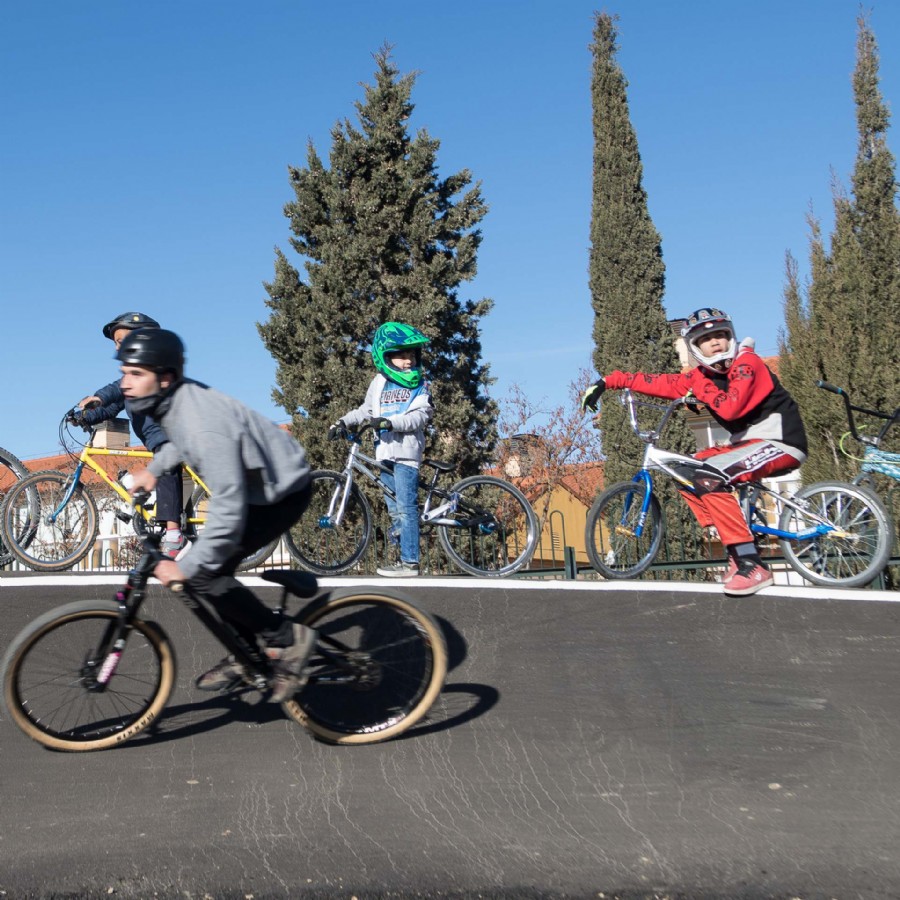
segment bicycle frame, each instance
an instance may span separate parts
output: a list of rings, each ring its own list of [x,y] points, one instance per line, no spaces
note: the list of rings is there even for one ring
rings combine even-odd
[[[751,533],[766,535],[797,542],[808,540],[827,534],[833,534],[837,537],[846,537],[847,533],[833,525],[820,515],[758,482],[754,481],[734,485],[743,493],[742,504]],[[640,469],[632,479],[634,483],[642,483],[645,487],[640,514],[633,534],[641,538],[649,511],[654,490],[652,471],[661,471],[673,478],[685,490],[696,492],[692,482],[673,467],[700,468],[710,463],[693,457],[656,447],[655,444],[675,409],[690,402],[689,398],[673,401],[664,407],[658,404],[643,403],[639,405],[665,410],[656,429],[644,431],[638,426],[636,408],[638,404],[630,390],[622,393],[621,401],[628,410],[631,426],[635,433],[646,445],[643,461]],[[760,523],[757,519],[758,507],[755,500],[762,493],[772,498],[779,512],[786,506],[798,511],[817,521],[817,526],[798,532],[787,531]],[[626,502],[623,516],[623,524],[630,508],[630,499]]]
[[[89,678],[89,691],[103,692],[115,673],[119,659],[125,648],[132,621],[136,618],[146,597],[146,585],[157,563],[164,559],[157,546],[155,537],[147,533],[144,537],[144,552],[135,567],[129,572],[125,583],[116,593],[115,600],[119,607],[119,613],[115,623],[110,625],[93,657],[85,661],[84,675]],[[170,586],[185,606],[228,651],[252,673],[252,688],[266,690],[271,665],[264,653],[257,647],[250,644],[233,628],[219,617],[207,603],[179,584]],[[341,655],[331,653],[323,644],[340,649],[339,643],[327,635],[321,635],[315,658],[321,670],[324,662],[332,667],[331,671],[310,672],[309,681],[315,683],[339,684],[352,683],[356,677],[352,668]],[[281,601],[276,609],[280,615],[286,614],[289,595],[302,596],[283,585]],[[315,593],[319,598],[328,597],[329,591],[321,592],[315,586]],[[126,730],[120,737],[123,742],[132,735]]]
[[[396,493],[384,484],[379,477],[382,472],[391,473],[390,467],[363,452],[361,448],[361,431],[349,436],[351,445],[349,455],[342,474],[345,478],[343,489],[335,492],[330,502],[326,516],[327,522],[319,522],[324,526],[328,524],[338,525],[342,522],[348,496],[353,484],[354,472],[358,472],[370,481],[378,486],[384,495],[396,501]],[[418,480],[419,488],[425,492],[425,497],[420,515],[420,523],[428,525],[439,525],[458,528],[467,527],[474,523],[446,517],[446,514],[456,511],[459,497],[455,492],[442,490],[436,483],[441,470],[435,467],[434,475],[430,483],[420,476]],[[433,508],[431,504],[436,493],[444,502]]]
[[[124,457],[134,459],[153,459],[153,452],[133,449],[123,449],[93,448],[92,443],[96,431],[92,430],[88,440],[81,453],[67,489],[59,505],[47,518],[53,524],[66,507],[80,482],[85,467],[89,468],[127,504],[132,505],[132,497],[123,486],[112,479],[104,468],[96,461],[94,457]],[[186,464],[182,466],[189,475],[192,481],[209,493],[208,488],[197,473]],[[141,506],[135,509],[148,523],[152,518],[150,512]],[[203,518],[190,518],[188,524],[202,524]]]

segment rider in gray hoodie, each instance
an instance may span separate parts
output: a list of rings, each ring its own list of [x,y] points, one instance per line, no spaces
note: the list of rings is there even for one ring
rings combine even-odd
[[[309,502],[309,468],[303,448],[282,428],[228,395],[183,376],[184,348],[178,335],[162,329],[132,331],[121,343],[117,355],[122,371],[121,388],[132,409],[152,416],[162,425],[168,440],[145,469],[134,470],[132,491],[153,489],[159,476],[183,462],[200,472],[211,493],[206,523],[190,553],[180,561],[164,560],[157,564],[153,574],[165,585],[183,581],[193,593],[203,597],[252,645],[257,639],[271,658],[277,659],[272,701],[280,702],[290,697],[303,684],[302,671],[315,640],[315,631],[279,616],[234,577],[241,560],[287,530],[302,514]],[[245,673],[241,664],[229,657],[198,679],[197,686],[205,690],[222,690],[240,683]]]

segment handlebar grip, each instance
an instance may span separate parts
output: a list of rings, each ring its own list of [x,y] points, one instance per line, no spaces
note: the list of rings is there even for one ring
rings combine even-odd
[[[816,386],[827,391],[840,395],[844,394],[843,389],[835,386],[828,382],[821,380],[816,380]]]

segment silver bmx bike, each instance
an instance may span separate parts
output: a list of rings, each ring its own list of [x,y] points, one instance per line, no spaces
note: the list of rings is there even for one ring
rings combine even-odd
[[[834,481],[810,483],[790,498],[758,481],[735,484],[751,533],[776,539],[789,566],[805,579],[815,584],[851,588],[868,584],[879,575],[888,562],[894,538],[890,516],[878,496],[861,486]],[[653,472],[661,472],[674,479],[682,490],[693,491],[692,472],[699,468],[715,468],[713,459],[703,461],[655,446],[672,413],[683,404],[697,402],[681,397],[665,406],[638,400],[628,389],[619,396],[628,411],[631,426],[637,437],[645,443],[644,461],[632,480],[611,485],[597,497],[587,516],[585,541],[591,565],[607,579],[635,578],[652,565],[662,546],[665,534],[665,518],[654,488]],[[662,411],[656,428],[645,430],[640,427],[637,416],[637,406]]]
[[[539,536],[537,517],[523,493],[512,484],[487,474],[464,478],[446,489],[437,482],[456,467],[451,463],[424,458],[420,472],[430,470],[430,475],[419,474],[420,522],[423,529],[436,529],[444,552],[455,567],[470,575],[494,577],[508,576],[525,566],[533,555]],[[317,575],[334,575],[350,570],[360,562],[374,537],[372,506],[355,480],[359,476],[377,485],[384,496],[396,496],[380,480],[380,473],[391,470],[391,465],[368,456],[361,449],[362,436],[374,427],[372,421],[366,421],[355,431],[339,430],[338,436],[349,440],[350,450],[343,471],[317,470],[311,474],[311,501],[301,520],[285,534],[286,548],[301,567]]]

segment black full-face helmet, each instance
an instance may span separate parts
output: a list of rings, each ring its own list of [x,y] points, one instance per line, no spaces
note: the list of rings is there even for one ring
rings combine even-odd
[[[734,360],[737,350],[734,327],[730,316],[721,310],[713,308],[700,308],[687,317],[681,330],[681,334],[692,357],[702,366],[717,371],[726,371]],[[705,335],[715,331],[727,332],[729,339],[728,348],[723,352],[710,357],[705,356],[696,343]]]
[[[115,356],[123,364],[145,367],[159,372],[174,371],[177,381],[183,377],[185,354],[184,344],[175,332],[156,327],[136,330],[127,335],[121,343]]]
[[[145,328],[160,328],[159,323],[154,319],[140,312],[126,312],[119,315],[109,322],[103,328],[103,336],[113,341],[115,331],[122,329],[135,330]]]

